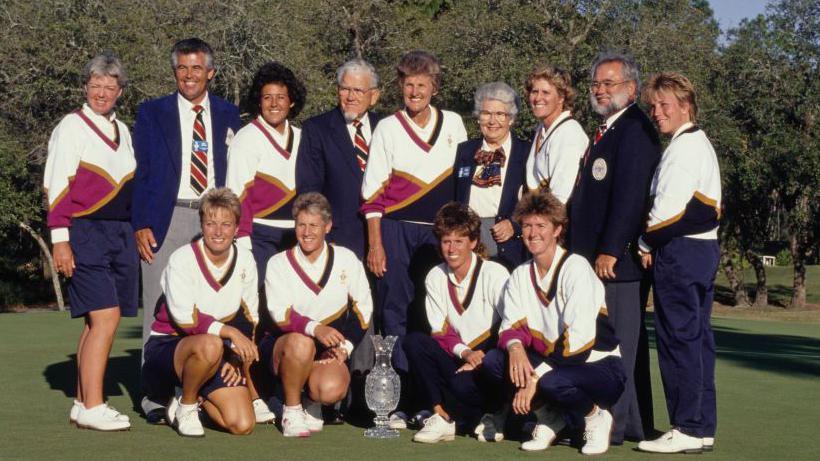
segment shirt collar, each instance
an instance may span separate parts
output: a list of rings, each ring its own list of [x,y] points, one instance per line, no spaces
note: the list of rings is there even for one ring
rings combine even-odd
[[[113,110],[108,117],[100,115],[93,111],[87,103],[84,103],[81,110],[88,117],[93,120],[97,122],[105,121],[113,124],[116,119],[116,114]]]
[[[632,102],[622,109],[614,114],[607,118],[605,122],[607,129],[607,131],[617,119],[628,109],[633,105],[636,103]]]
[[[278,131],[267,122],[264,119],[260,114],[257,118],[261,125],[273,135],[276,136],[278,141],[287,140],[289,129],[289,120],[287,119],[284,121],[285,125],[284,130],[284,134]]]
[[[510,131],[501,146],[504,150],[504,154],[509,158],[512,144],[512,134]],[[482,140],[482,145],[481,149],[487,151],[491,150],[486,140]]]
[[[193,107],[197,104],[194,104],[190,101],[185,98],[177,91],[177,96],[178,105],[180,113],[184,113],[193,112]],[[199,105],[204,108],[204,113],[206,114],[210,113],[210,102],[209,95],[206,90],[205,96],[203,100]]]
[[[471,252],[471,256],[470,267],[467,273],[461,282],[457,282],[454,272],[447,266],[447,274],[450,281],[456,286],[460,288],[463,286],[468,286],[473,277],[473,273],[477,265],[478,256],[473,252]]]
[[[315,262],[310,262],[306,255],[302,252],[300,245],[297,243],[294,249],[294,252],[300,265],[303,267],[320,268],[324,268],[327,258],[328,251],[327,250],[327,242],[323,242],[322,250],[319,256]]]
[[[691,122],[685,122],[683,125],[676,130],[671,139],[673,139],[673,140],[678,137],[681,133],[695,125]]]
[[[541,134],[545,137],[551,133],[559,123],[565,119],[571,116],[571,111],[562,111],[559,115],[548,128],[542,122],[541,127]]]

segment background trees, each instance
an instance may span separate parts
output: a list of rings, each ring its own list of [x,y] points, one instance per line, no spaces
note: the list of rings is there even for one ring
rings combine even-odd
[[[125,0],[48,0],[37,3],[8,0],[0,12],[0,192],[0,236],[8,249],[0,258],[0,272],[9,284],[43,283],[41,252],[34,236],[44,235],[41,180],[47,138],[60,117],[83,102],[80,73],[87,59],[106,49],[115,51],[127,66],[132,82],[120,102],[117,115],[130,125],[139,102],[174,90],[168,51],[175,40],[198,35],[214,45],[219,70],[212,91],[241,104],[252,74],[265,61],[277,59],[295,70],[310,91],[301,120],[335,105],[334,69],[348,58],[359,56],[374,62],[382,78],[381,111],[392,112],[399,104],[393,66],[404,50],[425,48],[439,55],[446,68],[443,87],[434,104],[461,112],[473,134],[478,130],[471,117],[473,90],[486,81],[503,80],[522,91],[525,76],[536,63],[547,62],[569,69],[580,92],[574,115],[591,128],[597,123],[587,109],[588,67],[595,54],[606,47],[631,50],[646,74],[664,70],[680,71],[692,79],[699,91],[701,111],[699,121],[717,147],[724,175],[725,208],[722,232],[726,271],[737,273],[741,258],[758,261],[753,251],[769,240],[787,239],[795,268],[795,307],[805,302],[805,265],[817,258],[820,159],[818,147],[818,4],[816,0],[780,0],[764,16],[742,23],[722,46],[712,12],[706,0],[334,0],[205,2],[190,0],[156,0],[136,3]],[[528,110],[522,109],[515,131],[528,137],[535,124]],[[23,295],[0,287],[0,305]],[[736,301],[745,302],[741,281],[736,279]],[[756,302],[765,303],[765,290],[758,289]],[[765,281],[765,271],[759,270],[758,279]],[[33,230],[22,231],[21,222]]]

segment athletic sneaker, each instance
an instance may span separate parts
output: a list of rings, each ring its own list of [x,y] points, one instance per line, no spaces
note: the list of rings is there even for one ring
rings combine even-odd
[[[508,413],[508,407],[505,408],[495,413],[488,413],[483,415],[475,429],[474,432],[479,442],[485,442],[490,441],[499,442],[504,439],[503,431]]]
[[[532,439],[522,443],[521,449],[527,451],[539,451],[547,449],[555,439],[557,435],[565,426],[565,422],[561,413],[549,408],[545,405],[536,410],[537,423],[532,432]]]
[[[703,450],[703,438],[690,436],[681,432],[678,429],[674,428],[655,440],[647,441],[641,441],[638,445],[638,450],[647,452],[658,453],[701,453]]]
[[[284,437],[309,437],[311,433],[309,428],[305,420],[305,413],[302,408],[294,409],[288,409],[286,408],[283,413],[282,420],[282,429]]]
[[[199,418],[199,404],[184,404],[178,401],[178,398],[174,398],[177,402],[174,417],[174,424],[179,435],[189,437],[202,437],[205,435],[203,426]]]
[[[305,415],[304,414],[305,423],[310,431],[311,432],[318,432],[322,430],[324,423],[322,415],[322,405],[319,403],[314,401],[307,397],[303,397],[302,404]]]
[[[262,399],[258,398],[253,400],[252,404],[255,416],[256,424],[267,424],[274,423],[276,418],[275,414],[271,411]]]
[[[130,420],[121,418],[123,415],[106,403],[104,403],[89,409],[83,408],[80,409],[76,420],[77,427],[102,431],[117,431],[128,430],[130,427]]]
[[[581,453],[588,455],[595,455],[605,453],[609,447],[613,421],[612,415],[606,410],[597,407],[591,416],[585,416],[585,421],[584,438],[586,441],[582,448]]]
[[[80,412],[83,408],[83,404],[74,398],[73,404],[70,410],[69,419],[69,423],[75,425]]]
[[[407,414],[402,411],[396,411],[389,415],[388,425],[390,429],[407,429],[407,424],[408,418]]]
[[[713,437],[703,437],[703,451],[706,452],[710,452],[714,451],[715,438]]]
[[[424,421],[424,427],[413,436],[413,441],[423,443],[436,443],[442,441],[450,441],[454,440],[455,434],[455,421],[446,421],[441,415],[435,414]]]

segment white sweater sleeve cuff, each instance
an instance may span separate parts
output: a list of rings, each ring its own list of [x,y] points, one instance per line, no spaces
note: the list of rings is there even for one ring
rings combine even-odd
[[[505,346],[507,350],[509,350],[510,346],[517,343],[520,344],[524,344],[518,339],[512,339],[508,341]]]
[[[537,366],[534,370],[535,374],[537,375],[539,379],[552,370],[552,367],[550,366],[546,363],[541,363],[541,364]]]
[[[470,349],[468,346],[462,343],[459,343],[454,346],[452,351],[455,356],[461,359],[462,357],[462,353],[465,351]]]
[[[223,323],[218,321],[213,321],[208,328],[207,333],[216,336],[220,336],[220,332],[222,328],[224,325]]]
[[[59,228],[54,228],[50,230],[52,244],[69,241],[69,228],[65,227],[61,227]]]
[[[374,218],[381,218],[383,215],[383,213],[377,212],[370,212],[365,214],[365,218],[367,219]]]
[[[311,320],[306,324],[305,329],[305,333],[311,337],[315,337],[315,330],[320,324],[319,322]]]
[[[648,253],[652,251],[652,250],[646,243],[641,236],[640,238],[639,236],[638,245],[639,247],[642,252]]]
[[[348,359],[350,358],[354,348],[353,344],[348,340],[347,339],[341,344],[340,348],[341,346],[346,351]]]

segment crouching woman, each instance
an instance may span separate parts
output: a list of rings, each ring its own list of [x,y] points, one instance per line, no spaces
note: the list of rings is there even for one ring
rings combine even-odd
[[[144,348],[143,382],[149,398],[154,400],[176,387],[181,389],[167,407],[168,422],[183,436],[200,437],[205,434],[199,418],[200,405],[216,425],[233,434],[249,434],[256,423],[248,385],[247,369],[252,362],[258,360],[258,351],[252,339],[258,316],[257,272],[252,253],[234,244],[240,213],[240,203],[235,194],[225,187],[208,191],[202,198],[200,210],[202,237],[176,250],[171,256],[161,279],[163,294],[158,303],[150,337]]]
[[[567,222],[565,208],[555,196],[545,192],[525,196],[516,207],[514,217],[521,225],[524,244],[534,257],[514,270],[505,290],[503,315],[499,336],[499,348],[489,352],[484,360],[484,371],[500,386],[505,385],[512,390],[512,409],[518,414],[536,413],[537,421],[532,440],[525,442],[521,448],[530,451],[547,449],[568,420],[574,427],[584,427],[585,442],[581,451],[585,454],[600,454],[607,451],[613,420],[609,410],[623,392],[625,378],[617,339],[607,317],[603,286],[585,258],[568,253],[559,243]]]

